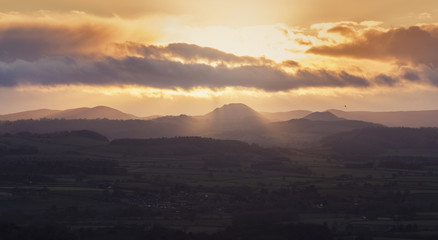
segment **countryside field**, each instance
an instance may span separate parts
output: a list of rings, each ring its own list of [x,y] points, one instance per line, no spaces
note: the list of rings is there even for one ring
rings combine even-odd
[[[84,232],[92,232],[96,239],[104,236],[103,229],[116,232],[122,228],[133,228],[141,232],[153,231],[160,226],[165,228],[159,231],[180,231],[185,234],[193,234],[200,238],[221,239],[222,234],[245,237],[246,229],[256,229],[278,224],[304,224],[323,227],[330,233],[326,239],[433,239],[438,236],[438,163],[413,169],[380,167],[380,159],[372,156],[366,161],[344,158],[323,147],[308,149],[267,148],[236,141],[189,137],[169,138],[142,140],[119,140],[109,141],[104,137],[87,131],[52,134],[26,134],[4,135],[0,137],[1,150],[0,221],[23,226],[43,226],[55,224],[68,228],[65,233],[86,237]]]

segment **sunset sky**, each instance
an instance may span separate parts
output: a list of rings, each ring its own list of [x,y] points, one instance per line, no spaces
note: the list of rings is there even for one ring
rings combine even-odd
[[[286,111],[300,109],[319,111],[329,109],[382,111],[438,109],[438,0],[382,0],[376,1],[328,0],[235,0],[231,1],[217,0],[126,0],[122,1],[102,0],[87,1],[83,0],[18,0],[10,1],[0,0],[0,114],[43,108],[62,109],[103,105],[141,116],[160,114],[203,114],[226,103],[242,102],[259,111]]]

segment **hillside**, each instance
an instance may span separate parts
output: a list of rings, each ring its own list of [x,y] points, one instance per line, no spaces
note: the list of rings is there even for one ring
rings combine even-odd
[[[302,118],[312,113],[312,111],[304,110],[293,110],[295,111],[281,112],[260,112],[261,115],[272,122],[285,121],[293,119],[297,119]]]
[[[316,121],[336,121],[345,120],[345,119],[337,117],[336,115],[330,112],[314,112],[309,114],[302,118],[305,119]]]
[[[61,112],[60,110],[40,109],[38,110],[34,110],[21,112],[8,114],[2,115],[0,115],[0,121],[14,121],[24,119],[38,119],[45,118],[48,116]]]
[[[245,122],[249,123],[260,122],[266,122],[266,119],[260,114],[251,108],[244,104],[238,103],[230,103],[232,104],[227,104],[215,109],[211,112],[206,114],[201,117],[202,119],[214,121],[214,122],[227,124]]]
[[[270,125],[273,132],[271,136],[275,136],[274,140],[280,145],[287,145],[287,146],[305,143],[315,143],[319,141],[324,137],[332,134],[339,133],[356,129],[379,127],[382,125],[367,122],[352,120],[338,120],[334,121],[332,120],[326,121],[304,119],[294,119],[287,121],[271,123]]]
[[[50,119],[110,119],[119,120],[138,119],[140,118],[131,114],[124,113],[116,109],[104,106],[96,106],[98,107],[89,108],[85,107],[65,110],[53,110],[43,109],[16,113],[3,115],[0,115],[0,121],[14,121],[19,120],[32,119],[36,120],[45,118]]]
[[[52,114],[47,116],[47,118],[56,119],[104,119],[104,118],[108,119],[121,120],[134,119],[138,119],[138,117],[130,114],[124,113],[118,110],[111,108],[103,106],[98,106],[91,108],[79,108],[66,110]]]
[[[272,123],[260,114],[244,104],[227,104],[202,116],[194,117],[185,115],[160,117],[150,120],[111,120],[110,118],[121,118],[126,115],[112,109],[103,107],[75,109],[58,113],[56,119],[28,120],[22,120],[11,122],[0,122],[0,133],[13,133],[24,132],[41,133],[65,131],[75,131],[84,129],[100,133],[111,139],[120,138],[151,138],[185,136],[198,136],[222,139],[229,139],[261,144],[267,146],[298,146],[316,142],[327,135],[360,128],[380,126],[376,124],[360,121],[342,119],[329,112],[317,113],[311,113],[304,118]],[[106,118],[92,119],[98,117],[107,116]],[[76,116],[82,119],[70,119]]]
[[[383,112],[356,111],[347,112],[339,110],[327,110],[339,117],[351,120],[357,120],[377,123],[392,127],[438,127],[438,110],[416,111],[405,111]]]
[[[414,111],[377,112],[365,111],[345,111],[334,109],[328,110],[325,112],[314,112],[306,110],[297,110],[286,112],[257,112],[244,104],[238,103],[231,103],[215,109],[204,115],[194,117],[210,124],[198,126],[201,128],[213,128],[211,127],[236,129],[247,128],[255,128],[268,122],[279,122],[294,119],[307,118],[305,119],[328,121],[343,119],[370,122],[392,127],[438,127],[438,110]],[[140,117],[130,114],[122,112],[116,109],[104,106],[98,106],[91,108],[87,107],[63,110],[41,109],[0,115],[0,121],[11,121],[32,119],[37,120],[45,118],[48,119],[101,119],[124,120],[138,119],[139,120],[153,120],[163,118],[163,116],[156,115],[144,117]],[[329,113],[334,114],[329,116]]]
[[[268,120],[266,119],[260,114],[246,105],[238,103],[234,103],[232,104],[228,104],[216,109],[209,113],[200,117],[200,123],[197,128],[198,132],[203,136],[225,139],[235,139],[250,142],[259,142],[267,134]]]

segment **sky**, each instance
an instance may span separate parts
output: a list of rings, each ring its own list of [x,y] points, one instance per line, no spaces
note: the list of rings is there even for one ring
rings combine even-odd
[[[377,111],[392,111],[438,109],[438,0],[381,0],[377,1],[327,0],[236,0],[230,1],[220,0],[126,0],[122,1],[108,0],[64,0],[18,0],[10,1],[0,0],[0,114],[4,114],[36,109],[64,109],[104,105],[140,116],[189,114],[193,115],[204,114],[221,105],[234,102],[244,103],[258,111],[278,112],[302,109],[320,111],[329,109]]]

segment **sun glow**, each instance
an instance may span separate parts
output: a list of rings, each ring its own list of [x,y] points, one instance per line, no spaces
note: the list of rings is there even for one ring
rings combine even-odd
[[[265,25],[235,28],[222,26],[217,26],[199,27],[187,25],[179,26],[169,26],[164,29],[164,34],[163,39],[158,43],[164,45],[175,42],[186,42],[203,46],[207,46],[238,55],[242,56],[265,57],[280,62],[286,60],[298,60],[305,57],[304,51],[309,47],[298,44],[294,39],[302,37],[297,29],[291,29],[284,25],[280,24],[275,25]],[[286,51],[291,48],[295,51]]]

